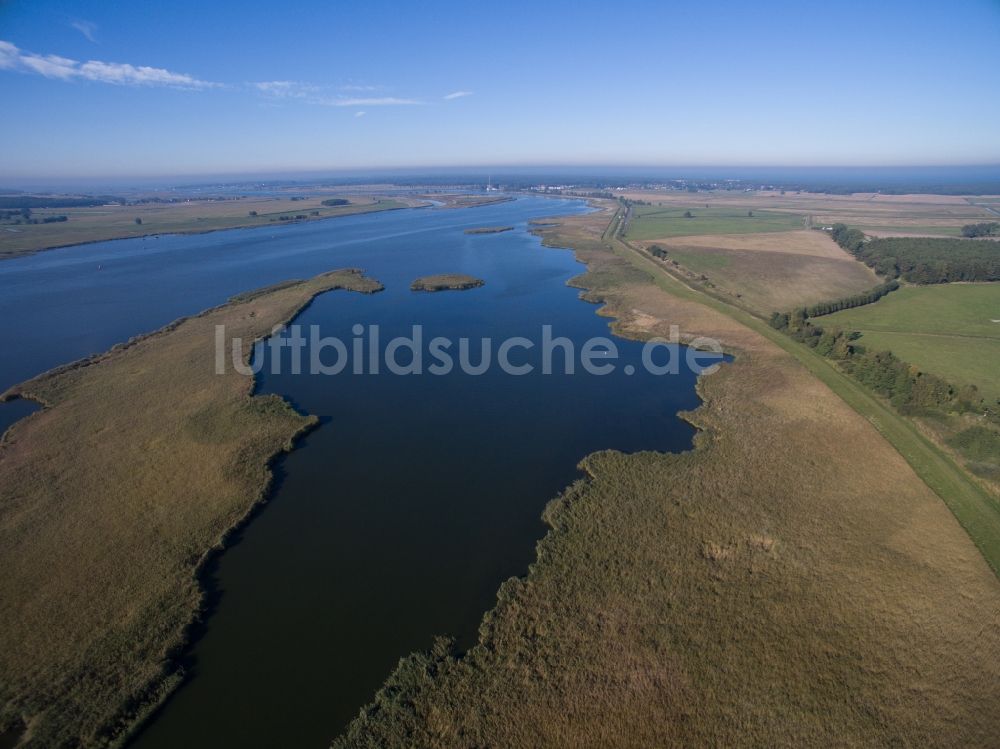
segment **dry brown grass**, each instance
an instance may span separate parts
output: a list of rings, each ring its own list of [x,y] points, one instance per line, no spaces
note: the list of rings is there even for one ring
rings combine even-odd
[[[668,248],[671,246],[759,252],[772,252],[840,260],[854,260],[826,234],[828,233],[812,230],[797,231],[751,234],[711,235],[669,238],[658,243]]]
[[[688,273],[690,280],[725,296],[754,312],[761,315],[852,295],[868,290],[881,281],[873,271],[846,253],[823,232],[807,231],[757,234],[679,237],[631,243],[643,247],[658,245],[668,250],[667,263],[677,262]]]
[[[459,659],[439,644],[431,654],[404,659],[374,703],[357,718],[337,747],[429,746],[433,747],[860,746],[994,746],[1000,727],[1000,584],[955,518],[876,429],[776,344],[712,308],[665,293],[645,273],[607,250],[601,240],[603,215],[569,219],[545,231],[548,242],[575,247],[590,270],[578,281],[626,333],[635,320],[643,337],[677,323],[688,334],[716,335],[739,354],[734,362],[700,383],[706,403],[690,417],[702,428],[696,451],[679,455],[598,453],[582,463],[588,475],[551,504],[544,515],[552,530],[538,545],[538,559],[525,579],[507,581],[481,628],[479,644]]]
[[[172,656],[180,649],[202,599],[195,573],[208,555],[263,497],[270,478],[269,461],[315,420],[297,413],[276,396],[251,396],[252,380],[227,368],[227,375],[214,374],[215,325],[225,324],[229,335],[249,340],[266,336],[275,325],[290,319],[319,292],[340,288],[372,293],[382,287],[355,271],[337,271],[308,281],[282,285],[187,319],[97,357],[38,377],[9,391],[42,401],[47,407],[13,426],[0,446],[0,595],[4,614],[0,637],[0,732],[19,722],[27,727],[24,747],[99,746],[114,744],[179,681]]]

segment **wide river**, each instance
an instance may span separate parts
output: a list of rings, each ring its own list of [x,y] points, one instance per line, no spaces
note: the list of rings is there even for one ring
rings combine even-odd
[[[561,348],[554,356],[556,374],[505,375],[496,365],[476,377],[457,369],[445,376],[353,375],[266,374],[258,376],[259,390],[282,394],[302,411],[319,415],[322,424],[279,461],[272,497],[206,575],[213,595],[210,613],[187,658],[190,677],[131,744],[142,749],[183,746],[324,747],[370,699],[402,655],[429,648],[436,634],[454,636],[460,649],[469,648],[502,580],[526,573],[544,527],[539,517],[546,503],[577,478],[580,458],[599,449],[677,451],[689,448],[694,430],[676,414],[698,406],[694,373],[684,365],[678,374],[655,375],[641,367],[640,344],[615,338],[620,357],[610,375],[575,374],[565,375]],[[523,336],[536,344],[511,356],[515,363],[539,363],[542,324],[580,349],[589,338],[609,335],[607,320],[565,283],[583,270],[569,251],[545,248],[526,229],[531,219],[586,210],[580,201],[522,198],[512,202],[462,210],[404,210],[279,227],[120,241],[56,250],[1,263],[0,388],[223,301],[237,292],[341,267],[360,267],[387,287],[373,297],[340,291],[322,295],[294,321],[351,344],[353,325],[378,325],[383,342],[422,325],[425,341],[437,336],[472,339],[472,362],[479,362],[479,342]],[[486,286],[463,292],[413,293],[408,286],[416,276],[457,271],[485,279]],[[18,403],[0,406],[0,430],[26,408]],[[514,225],[510,233],[466,235],[467,227]]]

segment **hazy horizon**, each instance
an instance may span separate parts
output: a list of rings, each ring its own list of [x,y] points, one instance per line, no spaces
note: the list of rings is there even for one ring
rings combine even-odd
[[[975,164],[849,165],[715,164],[597,164],[592,163],[506,164],[475,164],[361,167],[315,167],[310,169],[256,170],[221,172],[106,174],[63,176],[0,177],[0,190],[52,189],[62,187],[113,185],[142,187],[154,184],[175,187],[186,185],[234,184],[244,182],[309,182],[326,180],[337,181],[411,179],[424,176],[437,179],[454,177],[466,184],[474,178],[480,181],[529,176],[573,178],[590,180],[600,178],[665,180],[703,179],[724,180],[753,180],[830,179],[839,176],[864,179],[887,178],[890,185],[902,178],[943,179],[947,182],[977,179],[1000,182],[1000,162]]]
[[[290,185],[301,184],[305,186],[323,184],[342,186],[373,184],[418,185],[472,185],[492,180],[495,185],[530,181],[552,185],[578,183],[582,185],[683,181],[759,183],[784,186],[803,185],[802,189],[844,189],[850,187],[856,192],[896,191],[915,192],[963,192],[1000,193],[1000,165],[894,166],[755,166],[503,165],[473,165],[465,167],[380,168],[364,169],[319,169],[304,171],[124,176],[112,177],[43,177],[0,180],[0,192],[94,192],[175,190]]]

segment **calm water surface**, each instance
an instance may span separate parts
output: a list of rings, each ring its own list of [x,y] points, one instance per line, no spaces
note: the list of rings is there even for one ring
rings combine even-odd
[[[479,620],[493,604],[500,581],[525,572],[544,529],[539,516],[546,502],[579,476],[577,462],[593,450],[682,450],[690,446],[693,430],[675,414],[697,406],[693,372],[654,377],[640,367],[640,344],[615,338],[622,357],[615,375],[505,375],[495,367],[481,375],[260,375],[258,390],[282,394],[303,411],[320,415],[321,425],[279,462],[273,498],[210,570],[217,601],[190,655],[191,677],[132,744],[143,749],[181,746],[324,747],[371,697],[402,655],[429,647],[435,635],[452,635],[462,650],[474,643]],[[295,321],[350,342],[354,323],[379,324],[383,341],[422,325],[425,337],[471,338],[477,361],[479,339],[521,335],[539,343],[543,323],[578,346],[589,337],[608,335],[607,323],[564,282],[583,270],[568,251],[545,249],[525,230],[528,219],[583,209],[579,203],[524,198],[513,203],[459,211],[403,211],[264,230],[134,241],[47,253],[0,265],[0,284],[13,274],[21,302],[0,301],[0,309],[31,319],[30,331],[55,336],[57,345],[15,335],[26,356],[4,363],[0,376],[11,382],[223,300],[241,290],[338,267],[360,266],[387,286],[374,297],[336,291],[320,297]],[[464,292],[414,294],[407,287],[415,276],[453,270],[486,279],[486,287]],[[515,224],[516,232],[465,236],[465,227]],[[513,358],[538,364],[537,348]]]
[[[18,398],[12,401],[0,403],[0,436],[4,433],[9,426],[24,417],[40,409],[40,405],[32,401]]]

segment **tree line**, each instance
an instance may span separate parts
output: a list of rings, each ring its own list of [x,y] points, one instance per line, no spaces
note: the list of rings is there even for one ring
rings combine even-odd
[[[99,206],[109,203],[117,203],[124,205],[126,201],[122,198],[115,196],[54,197],[29,195],[0,195],[0,209],[62,208],[81,207],[92,207]]]
[[[962,227],[962,233],[963,237],[971,238],[984,237],[1000,236],[1000,222],[984,222],[982,223],[969,224]]]
[[[806,307],[805,312],[807,317],[816,317],[830,314],[842,310],[861,306],[873,303],[890,293],[898,289],[900,285],[898,280],[892,279],[874,287],[868,291],[835,300],[822,302]]]
[[[987,412],[994,418],[1000,417],[997,404],[986,404],[975,385],[957,388],[942,378],[922,371],[888,351],[870,351],[857,342],[861,333],[834,328],[826,329],[809,321],[805,308],[800,308],[790,313],[773,313],[770,322],[771,326],[813,349],[824,357],[837,361],[845,372],[878,394],[888,399],[896,409],[905,414],[965,412]]]
[[[62,214],[58,215],[47,216],[40,218],[33,217],[32,212],[30,208],[23,208],[16,210],[0,210],[0,223],[9,224],[23,224],[32,225],[64,222],[68,220],[68,216]]]
[[[859,230],[838,222],[830,231],[832,238],[843,248],[880,274],[891,279],[902,278],[913,283],[928,284],[961,281],[1000,281],[1000,244],[989,242],[971,242],[966,239],[948,238],[891,238],[869,239]]]

